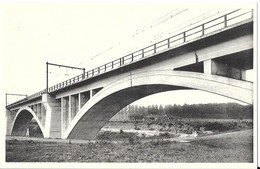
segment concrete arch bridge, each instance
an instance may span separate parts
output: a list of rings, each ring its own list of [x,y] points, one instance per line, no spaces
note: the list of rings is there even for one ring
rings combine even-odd
[[[231,23],[232,19],[227,19],[231,13],[223,15],[216,20],[208,21],[192,29],[185,30],[181,33],[106,64],[63,82],[16,102],[6,106],[7,128],[7,135],[13,135],[24,136],[33,117],[36,120],[45,138],[59,138],[86,139],[94,137],[106,122],[124,107],[139,99],[152,94],[167,91],[187,89],[195,89],[217,94],[238,100],[249,104],[253,104],[253,82],[247,81],[246,74],[247,70],[253,69],[253,24],[252,11],[248,11],[248,18]],[[212,26],[212,22],[216,25],[221,25],[221,28]],[[222,22],[215,23],[218,19]],[[239,11],[234,11],[232,15]]]

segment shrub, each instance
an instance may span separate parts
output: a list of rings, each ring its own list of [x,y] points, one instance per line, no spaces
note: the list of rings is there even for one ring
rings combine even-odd
[[[168,132],[164,132],[166,133],[161,133],[160,132],[159,137],[168,137],[166,138],[170,137],[170,134]]]
[[[119,133],[107,131],[104,132],[99,134],[97,137],[97,139],[102,140],[110,140],[123,139],[127,139],[132,136],[133,137],[137,136],[136,135],[135,133],[129,133],[123,132],[123,129],[122,132]]]

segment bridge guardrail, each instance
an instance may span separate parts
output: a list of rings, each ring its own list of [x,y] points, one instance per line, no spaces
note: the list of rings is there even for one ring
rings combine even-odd
[[[44,93],[49,92],[53,92],[72,85],[101,74],[132,63],[136,62],[153,55],[158,52],[168,49],[186,42],[196,38],[201,37],[215,31],[220,30],[234,24],[253,18],[253,10],[248,11],[240,13],[241,9],[238,9],[218,17],[182,32],[153,44],[122,57],[114,60],[108,63],[88,71],[84,73],[57,84],[48,88],[48,92],[46,89],[36,93],[27,97],[27,99],[30,99],[41,96]]]

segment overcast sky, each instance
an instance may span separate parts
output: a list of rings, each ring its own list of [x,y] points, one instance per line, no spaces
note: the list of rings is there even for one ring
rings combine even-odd
[[[251,5],[224,5],[216,7],[216,4],[198,5],[184,5],[173,3],[108,3],[0,3],[0,30],[1,62],[1,92],[6,93],[10,93],[33,94],[44,89],[46,85],[46,62],[75,66],[85,68],[89,70],[141,48],[160,40],[166,38],[187,27],[192,26],[196,23],[200,23],[202,19],[209,19],[217,16],[239,7],[245,9],[249,9]],[[168,102],[172,104],[218,102],[232,102],[234,101],[223,97],[199,91],[185,92],[178,91],[165,94],[165,93],[143,99],[138,104],[153,104],[162,99],[164,103]],[[79,70],[74,70],[55,67],[50,67],[49,72],[50,86],[81,73]],[[204,97],[197,98],[198,94]],[[181,96],[184,99],[175,99]]]

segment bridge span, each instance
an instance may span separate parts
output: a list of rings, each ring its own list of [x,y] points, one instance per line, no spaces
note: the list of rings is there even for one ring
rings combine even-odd
[[[33,117],[39,125],[43,135],[46,138],[59,138],[86,139],[94,137],[106,122],[124,107],[141,98],[153,94],[166,91],[188,89],[195,89],[217,94],[238,100],[249,104],[253,104],[253,82],[246,81],[246,70],[253,69],[253,11],[250,11],[241,13],[239,9],[231,12],[179,33],[171,37],[108,63],[99,67],[86,72],[80,75],[53,86],[6,106],[7,127],[6,135],[24,136]]]

